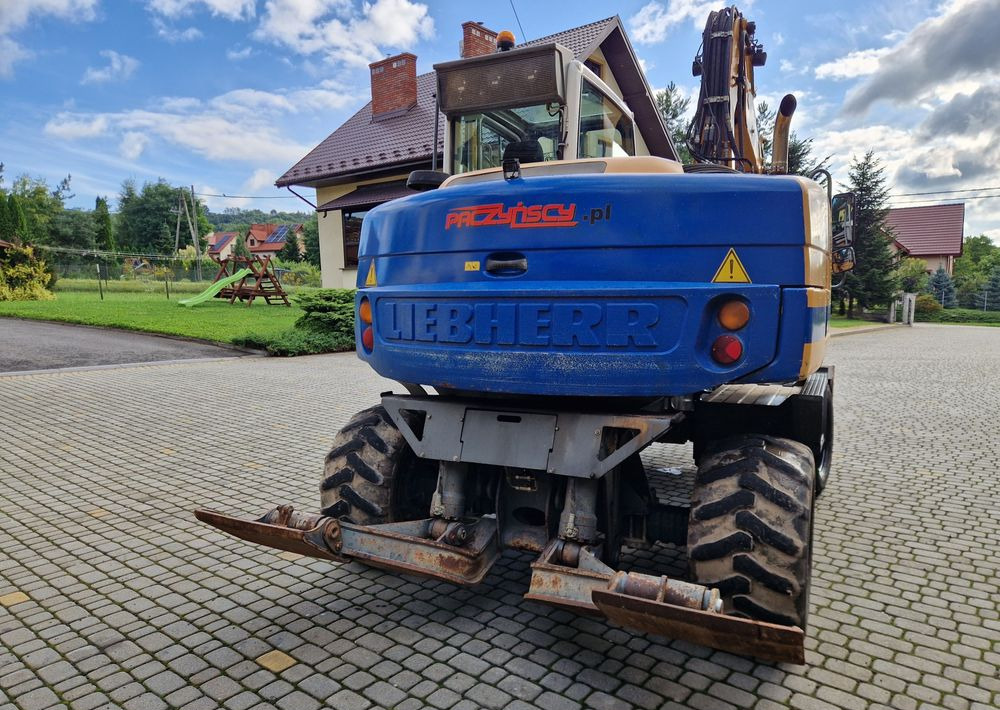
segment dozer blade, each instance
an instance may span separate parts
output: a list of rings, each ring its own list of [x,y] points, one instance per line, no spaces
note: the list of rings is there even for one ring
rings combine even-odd
[[[606,589],[594,589],[592,593],[593,602],[610,621],[628,628],[672,638],[682,639],[698,644],[740,655],[752,656],[769,661],[804,664],[804,633],[802,629],[735,617],[633,596]]]
[[[423,520],[373,525],[356,525],[319,515],[294,512],[290,506],[279,506],[257,520],[247,520],[212,511],[200,509],[194,512],[198,519],[225,532],[250,542],[295,553],[340,562],[355,561],[397,572],[421,575],[461,585],[474,585],[484,578],[499,554],[495,518],[489,516],[460,523],[455,522],[436,537],[431,536],[432,524],[439,521]],[[461,531],[461,542],[456,543],[455,530]]]
[[[724,615],[722,601],[717,589],[685,581],[611,569],[596,556],[593,548],[552,541],[532,565],[531,584],[525,598],[578,612],[602,615],[614,623],[634,630],[680,639],[737,654],[757,657],[763,660],[804,664],[804,633],[801,629]]]
[[[294,513],[289,506],[280,506],[258,520],[248,520],[205,509],[195,510],[196,518],[231,535],[250,542],[298,554],[341,562],[347,561],[344,556],[337,554],[334,550],[339,548],[340,529],[337,521],[323,516]]]

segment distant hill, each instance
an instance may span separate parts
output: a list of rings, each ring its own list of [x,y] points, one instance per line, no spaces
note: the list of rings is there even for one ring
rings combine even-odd
[[[212,224],[214,231],[245,231],[249,224],[260,223],[272,223],[283,224],[308,222],[315,214],[311,212],[288,212],[271,210],[269,213],[258,209],[250,209],[228,208],[221,212],[206,212],[207,220]]]

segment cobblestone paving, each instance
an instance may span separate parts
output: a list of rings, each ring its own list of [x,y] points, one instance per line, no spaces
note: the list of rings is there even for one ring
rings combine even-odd
[[[608,624],[525,602],[529,558],[507,553],[476,590],[270,552],[197,525],[189,511],[199,504],[252,516],[281,501],[312,509],[323,455],[338,427],[390,386],[349,355],[280,360],[251,359],[0,378],[0,707],[32,710],[65,704],[78,708],[338,708],[700,708],[996,708],[1000,703],[1000,574],[1000,329],[926,326],[835,339],[828,360],[838,366],[836,476],[818,504],[811,625],[806,666],[772,666],[676,641],[629,633]],[[686,447],[661,447],[652,453],[650,466],[688,469]],[[628,555],[639,566],[674,570],[678,555]]]

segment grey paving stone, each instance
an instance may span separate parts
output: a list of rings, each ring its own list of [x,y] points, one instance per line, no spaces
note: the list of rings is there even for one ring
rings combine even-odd
[[[431,696],[452,708],[521,707],[526,703],[552,710],[581,706],[702,707],[974,708],[998,703],[998,524],[993,508],[1000,455],[992,393],[1000,389],[1000,329],[922,326],[832,340],[827,361],[837,365],[837,428],[834,478],[818,502],[808,667],[775,667],[685,643],[628,633],[609,624],[522,601],[531,556],[505,552],[484,584],[471,591],[351,565],[286,559],[186,521],[199,504],[253,516],[282,501],[307,511],[315,507],[316,470],[337,428],[391,387],[350,354],[291,360],[249,360],[4,378],[0,388],[6,435],[0,438],[0,507],[25,511],[0,530],[0,593],[24,589],[35,603],[0,619],[0,691],[23,707],[23,697],[49,703],[53,689],[75,708],[138,705],[149,693],[173,706],[237,710],[319,703],[335,707],[432,707]],[[218,401],[241,401],[250,421],[296,422],[295,430],[273,430],[282,443],[279,457],[268,434],[227,459],[217,457],[219,440],[243,440],[243,421],[218,421]],[[623,553],[630,568],[657,574],[684,574],[684,555],[660,549]],[[691,472],[690,447],[655,445],[644,454],[647,465]],[[289,653],[297,663],[275,675],[255,661],[275,648]],[[266,404],[244,399],[248,380],[283,396]],[[158,392],[156,426],[149,425],[148,392]],[[46,519],[56,544],[27,521]],[[67,510],[68,498],[85,504]]]

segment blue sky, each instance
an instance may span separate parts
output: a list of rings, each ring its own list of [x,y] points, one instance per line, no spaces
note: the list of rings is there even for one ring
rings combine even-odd
[[[722,4],[691,0],[549,3],[513,0],[524,29],[521,33],[508,2],[479,3],[399,0],[77,0],[0,0],[0,156],[7,180],[26,172],[54,182],[72,173],[75,205],[92,206],[95,195],[116,196],[123,178],[132,177],[140,182],[161,177],[176,185],[195,185],[197,192],[263,196],[258,199],[205,198],[212,210],[232,206],[296,208],[305,206],[272,186],[275,179],[369,99],[368,62],[406,49],[418,55],[418,72],[457,56],[462,22],[471,19],[533,39],[618,12],[655,89],[672,80],[690,95],[698,89],[689,71],[707,12]],[[792,129],[815,140],[817,152],[832,155],[836,178],[844,179],[850,157],[874,147],[888,168],[897,206],[950,197],[910,193],[1000,186],[1000,84],[994,72],[1000,61],[1000,7],[998,0],[901,0],[829,3],[758,0],[739,4],[756,25],[769,56],[767,66],[758,71],[758,95],[774,105],[789,90],[800,99]],[[985,232],[1000,242],[1000,198],[968,200],[966,234]]]

